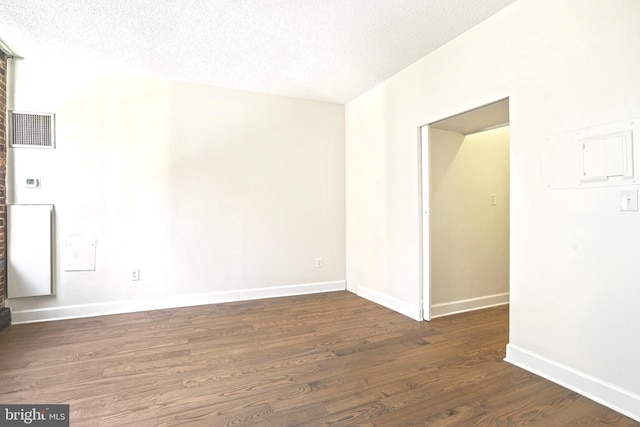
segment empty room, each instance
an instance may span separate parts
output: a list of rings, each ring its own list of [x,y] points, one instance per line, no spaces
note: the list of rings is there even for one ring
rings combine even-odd
[[[0,8],[0,325],[0,425],[120,426],[327,425],[407,426],[640,425],[640,325],[635,316],[640,295],[640,212],[637,205],[640,186],[640,2],[632,0],[287,1],[184,0],[80,1],[5,0]],[[469,130],[471,113],[499,105],[501,117]]]

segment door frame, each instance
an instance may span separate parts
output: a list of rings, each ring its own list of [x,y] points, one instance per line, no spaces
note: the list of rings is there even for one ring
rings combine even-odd
[[[511,107],[509,95],[498,99],[450,116],[418,126],[417,132],[418,146],[419,206],[420,210],[419,217],[419,257],[420,261],[419,274],[419,300],[421,319],[427,321],[431,320],[431,269],[430,212],[430,132],[431,126],[445,120],[477,111],[504,101],[509,102],[506,125],[510,125]],[[481,130],[488,130],[494,127],[504,126],[505,122],[496,126],[489,126]]]
[[[430,125],[426,124],[418,127],[419,194],[420,216],[419,232],[420,236],[420,265],[419,274],[420,280],[419,299],[420,303],[421,319],[427,321],[431,320],[431,297],[430,264],[430,181],[429,173],[430,169],[430,150],[429,137]]]

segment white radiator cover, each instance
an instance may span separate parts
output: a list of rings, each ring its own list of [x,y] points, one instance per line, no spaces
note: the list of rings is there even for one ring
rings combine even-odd
[[[53,294],[52,279],[52,227],[53,205],[7,205],[7,298],[15,298],[48,295]]]

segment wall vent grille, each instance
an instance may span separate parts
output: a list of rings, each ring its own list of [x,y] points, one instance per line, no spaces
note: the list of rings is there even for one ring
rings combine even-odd
[[[9,134],[11,147],[34,148],[55,148],[54,129],[54,114],[11,111],[9,113]]]

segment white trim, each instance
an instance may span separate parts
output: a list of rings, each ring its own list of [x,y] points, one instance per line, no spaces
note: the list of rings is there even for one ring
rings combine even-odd
[[[0,51],[2,52],[10,59],[16,58],[17,59],[23,59],[18,55],[0,38]]]
[[[12,324],[18,324],[98,316],[153,310],[184,307],[228,302],[269,298],[328,292],[345,290],[345,281],[334,281],[305,284],[243,290],[168,296],[140,299],[76,305],[17,311],[11,310]]]
[[[435,318],[450,315],[471,311],[507,304],[509,303],[509,292],[492,295],[468,299],[431,305],[431,318]]]
[[[538,375],[610,408],[628,417],[640,422],[640,395],[556,362],[512,344],[507,344],[505,361]]]
[[[420,210],[419,214],[420,242],[420,282],[419,286],[420,290],[421,320],[431,320],[432,316],[431,307],[431,274],[430,247],[431,243],[430,232],[430,151],[431,144],[429,139],[430,125],[420,126],[418,133],[419,173],[419,198]]]
[[[374,290],[360,286],[355,293],[359,296],[397,312],[418,321],[422,320],[422,314],[420,304],[415,305],[407,303]]]

